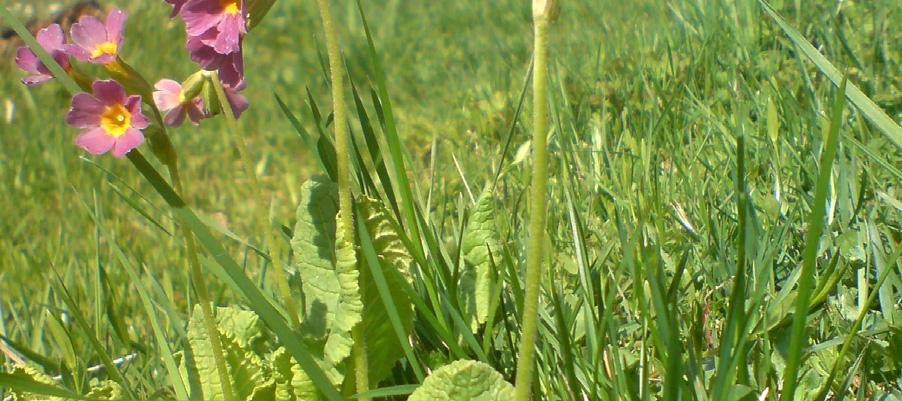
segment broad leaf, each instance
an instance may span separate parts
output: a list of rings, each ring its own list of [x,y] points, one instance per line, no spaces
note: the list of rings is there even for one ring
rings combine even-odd
[[[336,236],[336,226],[338,207],[336,185],[324,178],[313,178],[301,187],[301,202],[297,210],[297,221],[291,243],[297,261],[296,266],[301,279],[304,302],[302,321],[302,329],[304,337],[324,343],[323,361],[330,367],[338,367],[350,354],[353,343],[351,329],[360,322],[363,308],[359,287],[355,253],[352,243]],[[342,379],[334,369],[330,375],[334,385],[339,385]]]
[[[490,298],[494,281],[492,267],[492,260],[498,260],[496,252],[499,248],[498,242],[495,236],[494,199],[491,190],[487,189],[479,198],[472,212],[462,239],[461,249],[463,258],[463,265],[460,280],[460,295],[463,311],[473,331],[486,322],[489,312]]]
[[[481,362],[473,361],[456,361],[433,372],[413,394],[409,397],[408,401],[508,401],[514,399],[514,389],[512,385],[504,380],[502,376],[490,366]]]
[[[409,334],[413,326],[413,305],[403,288],[412,285],[411,268],[412,259],[397,234],[386,209],[379,201],[362,197],[358,204],[358,211],[366,226],[379,260],[404,332]],[[380,296],[368,264],[360,262],[360,282],[364,303],[362,329],[366,343],[370,382],[373,386],[389,376],[392,368],[398,360],[404,356],[403,349],[395,332],[384,303]]]
[[[253,313],[234,308],[217,308],[217,322],[222,350],[234,394],[239,400],[263,400],[270,399],[274,388],[274,384],[261,358],[252,350],[250,342],[245,340],[255,338],[248,335],[254,331],[252,327],[257,323],[257,318]],[[209,337],[204,327],[200,305],[196,306],[189,322],[187,336],[192,366],[196,370],[204,400],[224,400],[220,378],[217,372]],[[187,357],[183,357],[179,368],[186,382],[189,380]]]
[[[313,383],[297,363],[284,348],[280,348],[269,356],[275,386],[274,401],[318,401],[322,399]]]

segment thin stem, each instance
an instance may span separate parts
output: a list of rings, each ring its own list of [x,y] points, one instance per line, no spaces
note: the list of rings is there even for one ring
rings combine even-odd
[[[317,0],[324,31],[329,62],[333,104],[333,124],[335,131],[335,143],[337,158],[337,168],[339,196],[339,229],[343,230],[343,236],[346,241],[354,242],[354,228],[352,212],[352,203],[349,160],[350,154],[348,145],[349,135],[346,120],[347,113],[344,95],[344,72],[335,28],[328,0]],[[359,324],[352,329],[352,337],[354,344],[352,350],[352,357],[354,362],[357,393],[369,391],[369,380],[366,344]]]
[[[220,379],[223,395],[226,401],[235,400],[232,390],[232,386],[224,356],[220,336],[214,318],[210,299],[197,255],[197,247],[193,235],[185,224],[180,224],[181,230],[185,238],[191,272],[192,285],[198,296],[203,318],[204,327],[208,338],[209,338],[218,375]],[[175,189],[185,200],[186,195],[183,189],[176,161],[166,164]]]
[[[522,312],[522,331],[517,368],[515,396],[515,401],[525,401],[529,399],[534,366],[534,359],[537,330],[537,315],[541,284],[546,208],[547,154],[546,146],[548,129],[547,113],[548,109],[547,90],[547,34],[549,21],[546,13],[534,17],[535,30],[533,79],[534,113],[534,159],[531,189],[531,206],[528,233],[529,237],[527,250],[525,296]]]
[[[227,123],[228,129],[241,157],[244,172],[252,184],[257,203],[256,212],[258,221],[266,222],[267,226],[264,232],[264,238],[263,249],[268,249],[273,268],[271,270],[275,278],[276,288],[286,307],[293,329],[300,330],[298,307],[296,302],[290,291],[288,278],[283,269],[281,241],[277,241],[273,233],[274,229],[266,210],[262,189],[253,167],[244,137],[239,132],[236,118],[226,96],[225,91],[215,72],[211,79]]]

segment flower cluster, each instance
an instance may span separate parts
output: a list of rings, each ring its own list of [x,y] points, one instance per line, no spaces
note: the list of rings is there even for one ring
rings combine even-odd
[[[187,38],[187,49],[192,60],[206,71],[218,71],[220,79],[224,86],[234,89],[241,87],[244,79],[243,52],[242,47],[243,38],[247,31],[247,12],[244,0],[164,0],[173,6],[173,16],[180,16],[185,23]]]
[[[194,125],[221,112],[220,102],[212,85],[221,84],[226,101],[236,119],[248,108],[248,101],[239,93],[245,88],[242,43],[247,30],[247,8],[244,0],[164,0],[172,6],[172,18],[179,16],[185,23],[187,35],[186,45],[191,59],[202,69],[183,83],[167,79],[160,80],[152,88],[136,71],[120,59],[120,52],[124,44],[124,28],[128,15],[121,10],[112,9],[104,21],[92,16],[83,16],[70,27],[68,44],[61,25],[53,24],[39,31],[36,36],[37,42],[67,74],[76,79],[81,87],[93,93],[74,94],[66,121],[70,126],[83,130],[74,143],[91,154],[98,155],[109,152],[119,159],[144,142],[144,131],[152,122],[159,126],[178,127],[187,119]],[[39,85],[54,78],[53,74],[31,48],[23,47],[16,51],[15,64],[29,75],[21,80],[27,86]],[[75,68],[71,60],[103,66],[114,80],[97,80],[93,83]],[[155,110],[153,122],[147,119],[140,109],[143,101]]]

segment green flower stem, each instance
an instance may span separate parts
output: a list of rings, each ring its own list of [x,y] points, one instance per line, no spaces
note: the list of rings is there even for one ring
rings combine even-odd
[[[291,324],[295,330],[300,330],[300,323],[297,303],[291,293],[288,279],[283,267],[282,258],[282,242],[277,240],[273,234],[274,228],[264,207],[266,203],[263,196],[262,188],[256,175],[244,138],[239,131],[236,118],[216,73],[212,73],[211,82],[215,91],[233,141],[239,152],[245,174],[252,183],[257,204],[256,210],[258,221],[268,222],[264,234],[263,249],[268,249],[272,264],[271,271],[275,279],[276,288],[286,307]]]
[[[533,143],[534,155],[531,191],[531,208],[529,218],[525,294],[522,312],[521,339],[517,366],[515,396],[515,401],[525,401],[529,399],[534,366],[534,359],[537,330],[537,314],[541,283],[546,209],[547,155],[546,143],[548,130],[547,111],[548,107],[547,92],[547,34],[549,21],[547,12],[540,14],[534,13],[534,67],[533,71],[534,121],[534,134]]]
[[[349,159],[350,155],[348,144],[349,136],[346,120],[347,113],[344,95],[344,72],[335,28],[328,0],[317,0],[323,26],[327,48],[330,69],[333,104],[333,124],[335,131],[335,143],[337,158],[337,168],[339,196],[339,219],[338,226],[343,232],[343,237],[353,242],[354,236],[354,231]],[[355,369],[356,392],[361,393],[369,390],[369,379],[366,344],[359,325],[352,328],[352,337],[354,344],[352,350],[352,357]]]

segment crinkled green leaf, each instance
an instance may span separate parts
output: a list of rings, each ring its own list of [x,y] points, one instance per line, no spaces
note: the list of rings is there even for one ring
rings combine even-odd
[[[38,383],[56,386],[57,384],[50,377],[28,365],[14,365],[8,373],[11,375],[33,380],[33,381]],[[12,388],[10,391],[12,401],[60,401],[66,398],[28,393]]]
[[[358,211],[363,218],[379,260],[405,333],[410,333],[413,326],[413,305],[403,288],[412,285],[411,267],[412,259],[397,234],[394,227],[388,217],[387,211],[380,202],[367,198],[362,198],[358,203]],[[369,367],[370,382],[373,386],[389,376],[392,368],[398,360],[404,356],[403,350],[372,276],[368,263],[360,263],[360,282],[364,303],[362,328],[366,344]]]
[[[302,331],[305,337],[324,340],[323,359],[327,366],[337,367],[350,355],[353,342],[350,330],[360,322],[363,308],[358,281],[355,251],[352,242],[336,237],[337,228],[338,204],[337,186],[325,178],[313,178],[301,187],[301,203],[297,210],[297,220],[292,241],[292,246],[297,262],[296,266],[300,276],[305,303],[302,318]],[[332,370],[330,375],[337,386],[343,378],[335,376],[336,370]]]
[[[504,380],[502,376],[490,366],[481,362],[464,360],[451,363],[433,372],[413,394],[409,397],[408,401],[511,401],[514,397],[514,389],[512,385]]]
[[[122,390],[118,383],[108,380],[104,380],[97,385],[93,386],[87,396],[89,398],[107,400],[119,400],[123,399]]]
[[[321,398],[313,383],[299,365],[284,348],[279,348],[269,358],[272,369],[275,386],[274,401],[319,401]]]
[[[241,400],[262,400],[271,399],[274,384],[261,358],[251,350],[250,343],[235,334],[251,334],[255,316],[251,317],[246,312],[236,308],[217,308],[217,320],[222,350],[235,396]],[[203,399],[209,401],[224,400],[221,386],[209,339],[203,326],[202,313],[198,304],[192,314],[188,327],[187,338],[193,360],[193,366],[196,370],[203,394]],[[187,362],[183,357],[179,368],[187,383],[188,380]]]
[[[497,260],[495,252],[500,248],[495,236],[494,199],[492,191],[488,189],[482,193],[473,209],[462,239],[461,249],[463,258],[463,264],[460,281],[460,297],[463,310],[473,330],[477,329],[479,325],[485,323],[489,313],[490,298],[492,291],[493,284],[492,259]]]

